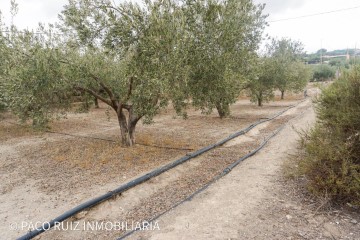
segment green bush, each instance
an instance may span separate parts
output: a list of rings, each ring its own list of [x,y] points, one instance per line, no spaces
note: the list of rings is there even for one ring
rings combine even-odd
[[[322,81],[334,78],[336,73],[335,69],[331,67],[328,65],[318,65],[320,66],[316,66],[313,70],[313,76],[312,80],[315,81]]]
[[[304,158],[299,162],[299,172],[306,177],[309,190],[317,195],[326,196],[334,202],[343,203],[350,203],[360,207],[360,67],[357,67],[336,81],[323,92],[317,101],[316,109],[318,117],[318,120],[314,128],[308,133],[302,136],[302,145],[305,150]]]

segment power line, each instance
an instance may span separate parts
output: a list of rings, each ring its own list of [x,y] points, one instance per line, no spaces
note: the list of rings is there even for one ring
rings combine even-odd
[[[14,33],[19,33],[23,34],[28,33],[38,35],[42,35],[49,34],[49,33],[43,32],[38,32],[30,31],[26,30],[28,31],[17,31]],[[12,31],[8,30],[1,30],[0,32],[5,33],[12,33]],[[65,35],[62,33],[50,33],[51,35]]]
[[[333,13],[338,12],[346,11],[355,9],[360,8],[360,4],[359,6],[355,6],[353,7],[340,9],[324,12],[317,13],[313,14],[311,14],[295,17],[288,18],[275,20],[269,21],[268,22],[270,23],[284,21],[293,20],[303,18],[316,16],[321,15]]]

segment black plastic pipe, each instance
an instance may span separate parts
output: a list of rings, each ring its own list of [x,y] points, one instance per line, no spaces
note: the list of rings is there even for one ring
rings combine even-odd
[[[285,124],[284,124],[279,128],[262,142],[258,147],[249,153],[239,159],[225,168],[220,174],[216,176],[209,182],[199,189],[183,200],[179,202],[174,205],[169,209],[161,213],[148,221],[150,223],[162,216],[183,203],[191,200],[193,197],[202,192],[215,182],[229,173],[239,164],[246,159],[254,155],[259,151],[267,144],[269,140],[278,134],[285,126]],[[118,240],[122,240],[128,237],[138,231],[140,231],[138,229],[134,229],[120,237],[116,239]]]
[[[276,114],[272,117],[267,119],[260,120],[250,125],[246,128],[237,132],[222,140],[214,144],[205,147],[163,166],[152,171],[129,182],[122,185],[116,189],[105,194],[85,202],[66,212],[52,220],[46,223],[42,226],[36,229],[29,232],[21,237],[17,238],[17,240],[29,240],[51,228],[57,224],[65,220],[86,209],[90,208],[119,194],[142,183],[167,171],[183,163],[223,144],[235,138],[248,132],[253,128],[258,125],[264,122],[269,121],[279,116],[285,112],[306,100],[303,100],[296,104],[297,105],[292,105]]]

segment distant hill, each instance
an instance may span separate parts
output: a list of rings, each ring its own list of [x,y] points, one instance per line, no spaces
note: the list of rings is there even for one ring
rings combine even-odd
[[[356,55],[359,55],[360,54],[360,50],[358,49],[342,49],[340,50],[335,50],[328,52],[325,53],[325,55],[330,56],[344,55],[348,54],[350,55],[354,55],[354,54],[356,50]]]

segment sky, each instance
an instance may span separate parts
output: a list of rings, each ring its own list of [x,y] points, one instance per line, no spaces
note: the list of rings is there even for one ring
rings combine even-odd
[[[254,0],[256,4],[265,3],[264,13],[269,14],[267,20],[270,25],[266,27],[265,32],[268,36],[280,39],[284,37],[303,42],[305,51],[309,53],[314,52],[321,48],[329,50],[352,48],[360,48],[360,30],[356,27],[360,20],[360,0]],[[52,23],[57,20],[57,16],[61,11],[67,0],[17,0],[19,7],[19,11],[13,20],[14,24],[21,28],[35,29],[39,22],[48,23]],[[0,0],[0,8],[7,23],[11,23],[10,10],[10,0]],[[289,18],[326,12],[343,9],[353,7],[358,7],[358,8],[350,10],[291,20],[275,21]]]
[[[267,19],[269,26],[264,30],[269,36],[279,38],[285,37],[300,41],[304,44],[306,51],[310,53],[322,48],[329,50],[352,48],[360,48],[360,32],[357,26],[360,21],[360,0],[255,0],[256,3],[265,3],[266,5],[264,12],[269,15]],[[351,8],[358,7],[356,9],[320,15],[316,16],[284,21],[272,22],[278,20],[301,16],[327,12],[342,9]]]

